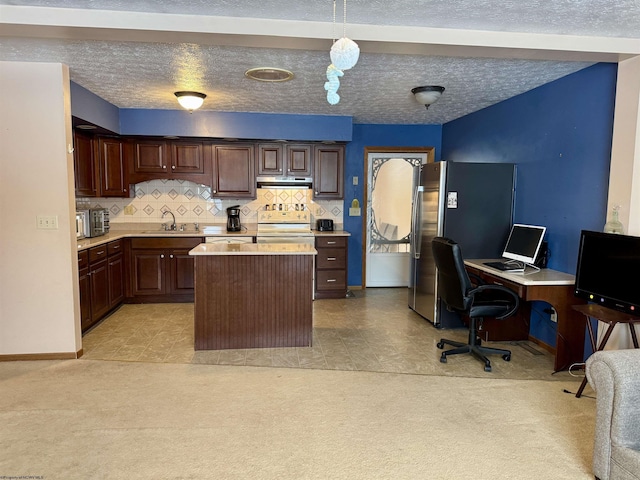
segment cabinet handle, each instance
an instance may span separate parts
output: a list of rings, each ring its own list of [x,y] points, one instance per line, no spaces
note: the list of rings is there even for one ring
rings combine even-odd
[[[175,165],[172,165],[172,169],[175,170],[176,166],[175,168]]]
[[[105,254],[105,251],[100,251],[96,252],[96,255],[101,255]]]
[[[216,191],[215,189],[211,192],[216,193],[217,193],[217,189]]]
[[[172,260],[174,257],[174,255],[172,254],[169,256]]]
[[[327,260],[330,261],[335,261],[336,259],[336,257],[327,257]]]
[[[327,281],[326,279],[327,283],[334,282],[336,282],[336,279],[327,279]]]
[[[164,258],[164,254],[161,254],[160,257],[162,260]]]
[[[336,244],[336,242],[334,241],[327,241],[327,244],[330,245]]]
[[[119,245],[112,246],[113,249],[116,250],[120,248],[120,245]]]

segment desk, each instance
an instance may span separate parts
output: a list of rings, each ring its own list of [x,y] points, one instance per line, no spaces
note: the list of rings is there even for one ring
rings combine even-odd
[[[610,309],[597,304],[588,304],[586,305],[576,305],[572,308],[582,314],[586,317],[586,323],[593,352],[603,350],[615,326],[619,323],[628,324],[631,335],[635,349],[639,348],[638,341],[634,326],[635,324],[640,323],[640,317],[631,314]],[[596,346],[596,341],[593,329],[590,320],[590,316],[609,325],[607,331],[601,341],[600,345]],[[575,397],[580,397],[588,381],[587,377],[585,376]]]
[[[549,303],[557,311],[557,332],[555,354],[554,371],[567,370],[573,363],[583,363],[585,333],[584,322],[581,314],[572,308],[573,305],[585,304],[585,301],[574,296],[574,287],[575,277],[569,274],[549,269],[543,269],[537,272],[529,268],[523,273],[510,273],[486,266],[483,262],[494,261],[494,259],[472,259],[464,261],[468,271],[480,277],[487,283],[503,285],[516,292],[524,302],[543,301]]]

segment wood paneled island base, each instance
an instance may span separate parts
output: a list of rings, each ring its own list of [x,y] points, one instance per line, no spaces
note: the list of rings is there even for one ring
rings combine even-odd
[[[310,346],[312,339],[313,315],[313,273],[315,248],[302,245],[304,252],[289,245],[277,254],[277,244],[263,245],[258,244],[228,245],[202,244],[189,253],[195,256],[195,350],[210,350],[252,348]]]

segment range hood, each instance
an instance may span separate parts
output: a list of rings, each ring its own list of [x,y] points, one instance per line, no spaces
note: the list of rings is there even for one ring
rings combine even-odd
[[[256,177],[258,188],[288,188],[307,189],[312,187],[312,177],[283,177],[261,176]]]

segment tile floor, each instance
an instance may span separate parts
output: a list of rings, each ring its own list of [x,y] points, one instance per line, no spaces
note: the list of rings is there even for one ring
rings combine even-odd
[[[407,307],[407,290],[403,288],[380,288],[355,291],[353,298],[320,300],[314,301],[314,320],[313,347],[307,347],[203,351],[193,352],[193,304],[170,304],[124,305],[83,337],[84,359],[177,363],[187,363],[368,371],[451,376],[560,380],[574,379],[568,372],[553,373],[553,356],[530,342],[490,342],[512,350],[512,361],[506,362],[498,356],[491,356],[493,372],[484,372],[482,363],[469,355],[460,355],[450,358],[446,365],[439,362],[440,352],[435,345],[441,337],[466,341],[467,329],[439,330]]]

